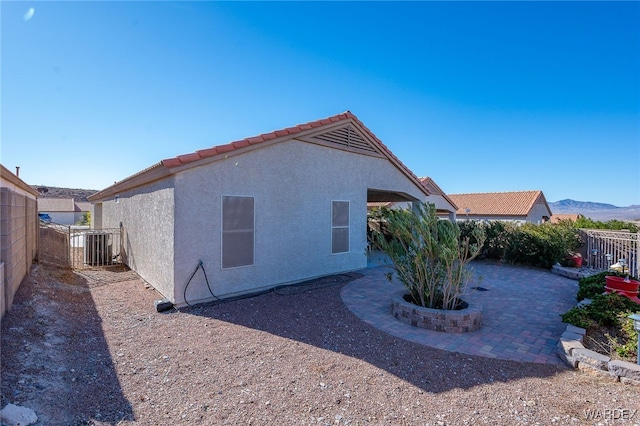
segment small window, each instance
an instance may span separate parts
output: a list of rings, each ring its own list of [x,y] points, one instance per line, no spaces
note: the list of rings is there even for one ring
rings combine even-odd
[[[349,252],[349,201],[332,201],[332,254]]]
[[[222,209],[222,269],[246,266],[252,266],[254,263],[254,197],[227,196],[223,196]]]

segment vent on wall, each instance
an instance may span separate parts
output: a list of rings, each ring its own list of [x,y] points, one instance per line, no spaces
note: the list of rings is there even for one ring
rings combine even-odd
[[[366,151],[371,153],[380,154],[379,150],[377,149],[357,131],[353,128],[352,124],[347,126],[324,133],[310,137],[308,141],[339,145],[345,148]]]

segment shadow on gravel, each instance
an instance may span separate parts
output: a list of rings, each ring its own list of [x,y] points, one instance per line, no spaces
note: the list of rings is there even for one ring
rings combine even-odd
[[[69,270],[50,267],[34,266],[19,288],[11,311],[2,319],[1,354],[1,399],[2,407],[10,403],[30,408],[35,411],[39,419],[38,425],[67,425],[94,424],[90,419],[94,419],[102,424],[117,424],[124,420],[134,420],[132,406],[123,394],[101,326],[101,321],[89,290],[89,281]]]
[[[350,281],[357,278],[357,274],[343,274],[318,281],[281,289],[254,297],[180,310],[185,313],[219,320],[270,333],[275,335],[362,360],[418,387],[426,392],[437,393],[457,389],[468,389],[479,385],[510,381],[531,377],[543,378],[569,371],[564,365],[535,364],[493,359],[441,350],[414,343],[388,334],[373,327],[356,317],[343,303],[340,294],[341,289]]]

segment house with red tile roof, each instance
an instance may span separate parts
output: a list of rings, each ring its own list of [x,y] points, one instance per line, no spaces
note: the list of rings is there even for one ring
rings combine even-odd
[[[542,191],[538,190],[531,191],[500,192],[484,193],[456,194],[448,194],[449,199],[453,201],[458,208],[457,212],[457,220],[471,219],[476,220],[498,220],[522,223],[528,222],[538,224],[549,221],[552,214]]]
[[[577,213],[567,213],[565,214],[553,214],[551,217],[551,222],[554,223],[558,223],[562,221],[572,221],[574,222],[578,220],[584,218],[584,215]]]
[[[94,209],[92,223],[93,228],[120,228],[122,237],[121,254],[123,261],[175,305],[193,304],[260,291],[286,284],[292,284],[318,277],[361,269],[367,266],[367,202],[423,202],[430,194],[427,188],[351,111],[337,115],[163,160],[90,196]]]

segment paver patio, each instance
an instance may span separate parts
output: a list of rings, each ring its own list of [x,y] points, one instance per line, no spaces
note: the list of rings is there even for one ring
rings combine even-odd
[[[478,331],[460,334],[452,334],[416,328],[398,320],[391,314],[391,296],[404,286],[396,279],[390,283],[385,275],[391,269],[378,260],[360,272],[366,276],[350,283],[343,288],[341,294],[342,300],[351,311],[365,322],[392,335],[428,346],[450,351],[499,359],[550,364],[562,364],[556,353],[556,345],[566,326],[559,316],[576,304],[577,281],[553,274],[545,270],[507,265],[493,262],[475,261],[471,263],[473,278],[463,299],[474,306],[482,305],[483,325]],[[470,287],[480,287],[488,291],[474,290]]]

